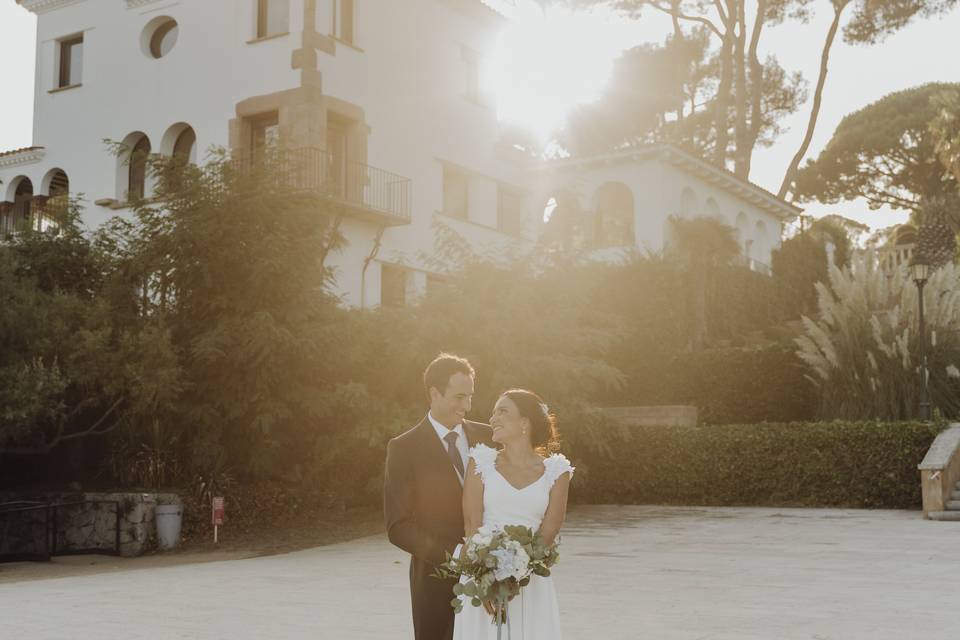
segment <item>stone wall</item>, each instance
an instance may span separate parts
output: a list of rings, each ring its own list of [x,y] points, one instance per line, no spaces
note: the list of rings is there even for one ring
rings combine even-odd
[[[120,512],[120,555],[129,557],[141,555],[156,548],[155,508],[157,504],[180,504],[180,498],[174,494],[136,493],[75,493],[65,494],[52,493],[27,497],[0,493],[0,503],[16,500],[33,500],[60,504],[50,522],[55,534],[54,546],[56,553],[67,553],[79,551],[97,551],[112,552],[116,549],[117,529],[116,504]],[[0,556],[22,554],[43,554],[47,547],[44,540],[47,531],[42,510],[0,514]]]
[[[662,426],[666,427],[675,426],[696,426],[698,421],[698,410],[696,406],[674,405],[655,406],[617,407],[599,409],[603,414],[624,426]]]

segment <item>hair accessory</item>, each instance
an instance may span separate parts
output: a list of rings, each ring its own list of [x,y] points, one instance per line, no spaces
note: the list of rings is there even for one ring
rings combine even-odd
[[[540,403],[539,405],[544,417],[549,417],[549,409],[546,403]]]

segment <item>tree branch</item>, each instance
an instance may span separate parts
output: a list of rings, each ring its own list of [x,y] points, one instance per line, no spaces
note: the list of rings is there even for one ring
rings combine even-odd
[[[102,429],[100,427],[122,402],[124,397],[119,397],[93,425],[86,430],[70,434],[64,435],[62,421],[58,427],[57,433],[49,442],[33,447],[18,447],[0,448],[0,454],[29,455],[46,455],[56,446],[67,441],[83,437],[103,435],[116,429],[122,421],[118,420],[110,426]]]
[[[660,11],[677,19],[703,24],[719,38],[724,37],[721,31],[710,19],[700,16],[692,16],[684,14],[669,7],[665,7],[655,2],[651,2],[650,6]]]
[[[791,188],[800,164],[808,149],[812,139],[819,114],[822,97],[828,70],[829,55],[838,29],[843,11],[849,5],[849,0],[842,0],[833,4],[835,13],[823,46],[819,74],[807,128],[803,141],[788,167],[777,195],[783,200]]]

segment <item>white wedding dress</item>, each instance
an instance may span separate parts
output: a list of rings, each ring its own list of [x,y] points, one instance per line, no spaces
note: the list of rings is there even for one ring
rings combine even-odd
[[[470,457],[474,459],[476,472],[481,476],[484,487],[482,525],[489,526],[522,525],[537,531],[540,527],[549,502],[549,494],[556,480],[565,473],[573,474],[574,468],[563,454],[554,454],[544,460],[544,474],[536,481],[521,489],[514,488],[496,469],[497,451],[483,444],[477,444],[470,452]],[[532,575],[529,584],[507,605],[509,636],[513,640],[557,640],[561,639],[558,603],[552,578]],[[497,632],[491,616],[481,607],[475,607],[467,600],[455,619],[454,640],[496,640]],[[508,639],[508,630],[505,625],[501,632],[504,640]]]

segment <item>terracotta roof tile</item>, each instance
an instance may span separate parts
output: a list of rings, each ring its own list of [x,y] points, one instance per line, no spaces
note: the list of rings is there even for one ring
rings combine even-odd
[[[4,157],[26,152],[40,150],[44,149],[44,147],[38,146],[32,146],[23,148],[0,152],[0,157]]]

